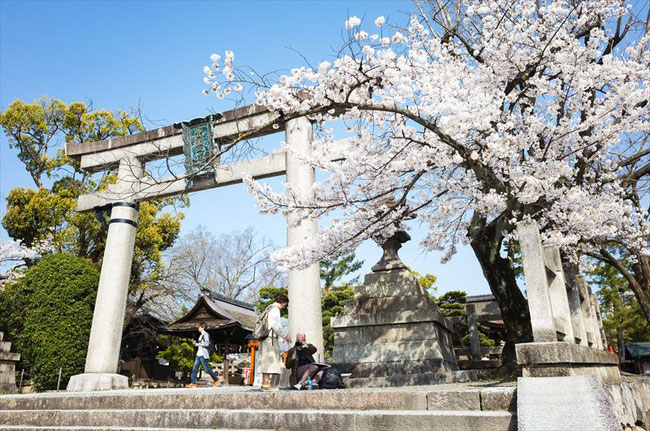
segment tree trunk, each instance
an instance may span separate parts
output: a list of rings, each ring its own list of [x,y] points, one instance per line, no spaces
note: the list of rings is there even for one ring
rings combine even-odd
[[[502,364],[507,372],[514,372],[517,368],[514,344],[532,341],[532,331],[530,323],[530,316],[527,302],[517,284],[515,271],[512,262],[500,255],[503,239],[502,233],[505,227],[506,216],[503,214],[487,225],[485,217],[475,215],[470,226],[469,235],[472,248],[481,266],[484,275],[488,282],[489,286],[499,305],[505,326],[506,340],[502,355]]]
[[[637,262],[632,265],[632,269],[634,270],[634,277],[637,283],[629,283],[631,288],[634,292],[641,309],[643,312],[647,321],[650,325],[650,256],[640,254],[636,254]]]

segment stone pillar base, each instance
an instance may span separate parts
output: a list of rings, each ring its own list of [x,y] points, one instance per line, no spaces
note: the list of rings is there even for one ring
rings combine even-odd
[[[522,368],[522,377],[551,377],[574,376],[594,375],[602,382],[614,382],[620,380],[620,375],[617,356],[607,352],[567,342],[541,342],[537,343],[527,343],[515,344],[517,361]]]
[[[75,375],[71,377],[67,386],[66,390],[73,392],[88,392],[105,390],[128,389],[128,377],[122,375],[110,373],[85,373],[83,374]]]
[[[13,394],[17,392],[17,388],[15,383],[0,383],[0,394]]]

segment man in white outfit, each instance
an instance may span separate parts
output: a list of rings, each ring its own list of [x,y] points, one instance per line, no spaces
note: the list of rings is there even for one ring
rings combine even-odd
[[[289,301],[285,295],[280,294],[275,298],[274,303],[270,305],[267,315],[267,326],[270,331],[268,337],[261,342],[260,349],[260,359],[261,357],[260,371],[262,374],[262,389],[271,389],[270,380],[272,374],[282,374],[280,360],[279,339],[282,338],[290,344],[291,338],[285,331],[281,324],[281,310],[287,308]]]

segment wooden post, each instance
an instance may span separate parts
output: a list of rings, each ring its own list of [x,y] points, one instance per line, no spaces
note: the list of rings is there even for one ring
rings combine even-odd
[[[229,376],[230,366],[228,358],[229,349],[230,345],[229,343],[229,339],[226,339],[225,344],[225,350],[223,364],[223,372],[226,386],[229,386]]]
[[[259,345],[259,343],[255,340],[249,340],[248,345],[250,348],[250,360],[249,383],[251,386],[254,385],[255,373],[255,365],[256,353],[256,349]]]

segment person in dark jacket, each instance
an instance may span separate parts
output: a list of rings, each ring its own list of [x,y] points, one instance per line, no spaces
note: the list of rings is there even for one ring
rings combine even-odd
[[[317,389],[324,370],[325,366],[320,364],[316,364],[313,355],[318,349],[314,346],[306,342],[305,334],[299,333],[296,336],[296,344],[287,352],[286,368],[291,369],[290,385],[299,390],[303,389],[308,378],[312,378],[312,388]]]

